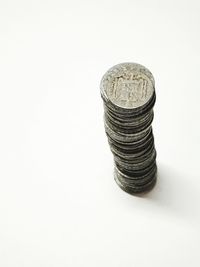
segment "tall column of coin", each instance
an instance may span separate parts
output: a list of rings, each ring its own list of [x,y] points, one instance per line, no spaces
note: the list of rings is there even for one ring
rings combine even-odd
[[[104,104],[104,116],[105,130],[107,135],[110,148],[114,156],[115,167],[114,170],[114,176],[117,183],[124,191],[133,194],[141,193],[149,190],[155,185],[157,169],[156,164],[156,151],[154,145],[154,139],[151,125],[153,118],[153,107],[155,103],[155,84],[154,79],[150,71],[142,65],[134,63],[123,63],[115,66],[108,70],[103,77],[101,83],[101,94]]]

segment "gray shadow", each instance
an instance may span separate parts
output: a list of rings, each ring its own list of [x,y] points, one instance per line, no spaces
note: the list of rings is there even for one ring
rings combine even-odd
[[[181,216],[182,219],[191,221],[194,223],[200,223],[200,189],[197,182],[199,178],[195,174],[184,173],[181,168],[173,169],[173,167],[165,165],[158,163],[158,177],[157,182],[154,188],[149,192],[142,197],[149,201],[157,207],[161,209],[162,212],[168,212],[172,213],[176,216]]]

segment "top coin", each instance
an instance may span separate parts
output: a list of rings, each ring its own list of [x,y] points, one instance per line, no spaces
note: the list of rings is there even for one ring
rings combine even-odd
[[[126,109],[132,109],[141,107],[145,105],[150,100],[154,93],[155,83],[153,76],[149,70],[145,67],[139,64],[135,63],[122,63],[117,65],[116,65],[109,69],[102,78],[100,87],[102,96],[105,101],[110,102],[116,106]]]

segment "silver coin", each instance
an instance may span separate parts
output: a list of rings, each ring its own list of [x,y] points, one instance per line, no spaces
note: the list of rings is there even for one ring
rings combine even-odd
[[[112,136],[111,136],[106,132],[108,139],[109,139],[116,144],[129,147],[134,146],[140,145],[141,143],[145,142],[148,138],[152,136],[152,128],[151,126],[144,136],[139,136],[141,137],[137,139],[132,141],[124,140],[120,141],[120,140],[113,139]]]
[[[149,145],[142,150],[139,150],[139,152],[133,152],[131,151],[125,152],[113,146],[110,146],[110,148],[114,155],[118,156],[123,159],[132,160],[137,160],[137,159],[142,157],[142,159],[148,156],[148,155],[153,153],[154,146],[154,142],[151,142]]]
[[[117,65],[116,65],[107,71],[103,77],[100,85],[102,97],[107,101],[107,100],[114,104],[114,105],[124,109],[132,109],[140,107],[144,105],[149,101],[152,96],[154,92],[155,82],[153,76],[149,70],[143,66],[139,64],[135,63],[122,63]]]
[[[105,130],[109,135],[110,136],[114,139],[124,142],[133,142],[139,140],[147,134],[151,127],[150,125],[149,128],[145,129],[142,131],[137,133],[131,134],[132,133],[128,134],[125,134],[115,131],[111,128],[110,128],[108,124],[104,121],[105,129]]]
[[[143,185],[134,185],[130,183],[128,184],[123,182],[123,180],[119,174],[118,172],[114,172],[114,177],[116,182],[122,190],[123,190],[128,193],[133,194],[138,194],[142,193],[147,192],[153,188],[156,182],[157,178],[157,172],[150,181]]]
[[[101,87],[101,94],[104,105],[104,121],[105,131],[108,138],[109,145],[114,157],[115,167],[115,179],[119,186],[125,191],[131,193],[140,193],[151,189],[156,181],[157,166],[156,163],[156,151],[154,145],[154,139],[151,125],[154,116],[153,109],[156,99],[154,79],[150,71],[140,64],[132,63],[122,63],[113,67],[103,76],[100,87]]]
[[[152,169],[148,174],[148,175],[143,176],[138,178],[139,177],[132,177],[125,175],[115,167],[115,172],[118,173],[118,174],[120,178],[119,178],[123,184],[134,186],[140,185],[144,185],[150,182],[151,182],[152,178],[153,180],[155,176],[157,171],[157,168]]]
[[[155,162],[149,169],[149,171],[142,174],[143,173],[139,173],[139,176],[137,172],[135,174],[134,170],[133,172],[125,172],[119,168],[119,167],[115,162],[114,166],[114,170],[118,172],[121,177],[122,175],[123,179],[124,179],[128,181],[128,180],[133,181],[131,180],[146,179],[149,175],[150,177],[153,173],[157,172],[157,166]]]

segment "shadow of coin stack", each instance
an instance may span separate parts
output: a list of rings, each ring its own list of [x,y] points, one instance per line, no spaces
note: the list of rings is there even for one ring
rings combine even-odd
[[[134,194],[142,193],[151,190],[156,182],[157,173],[156,158],[156,151],[154,145],[154,140],[151,123],[152,123],[154,114],[153,109],[156,97],[155,94],[155,84],[154,79],[150,71],[142,65],[134,63],[123,63],[115,66],[108,70],[103,77],[101,83],[101,94],[104,104],[104,119],[105,129],[109,144],[114,157],[114,176],[116,181],[120,188],[129,193]]]

